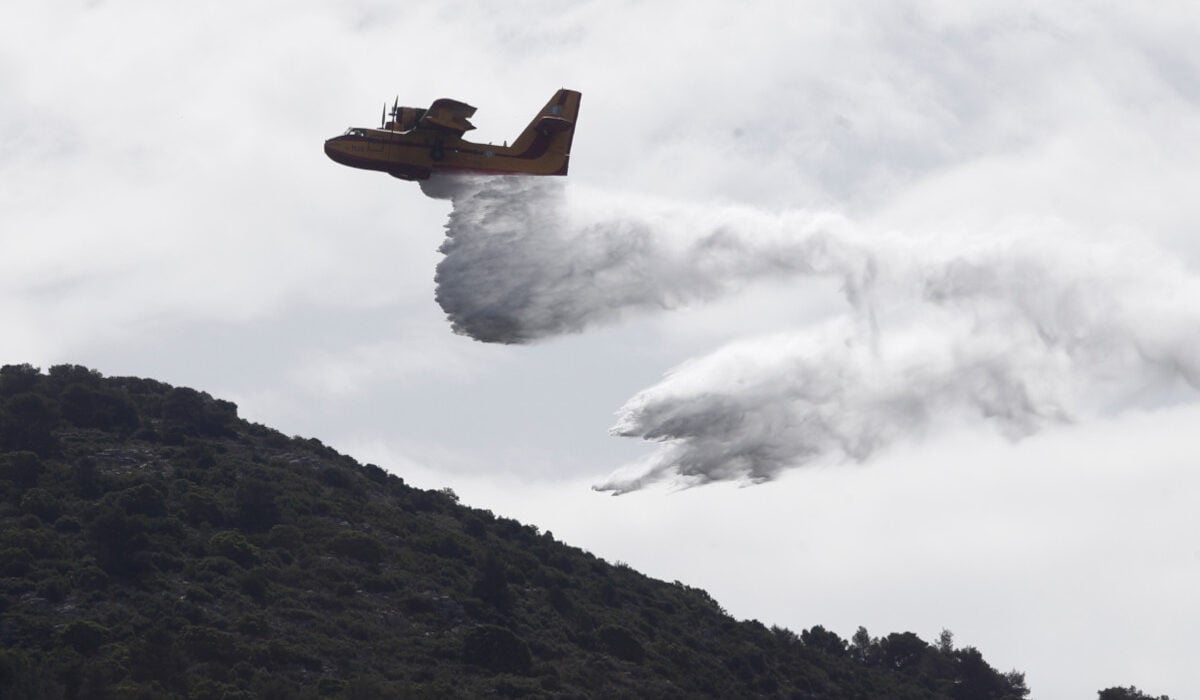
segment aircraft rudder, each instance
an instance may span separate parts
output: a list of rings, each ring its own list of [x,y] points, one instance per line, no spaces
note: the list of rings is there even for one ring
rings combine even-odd
[[[582,94],[576,91],[563,88],[558,90],[543,109],[542,116],[556,116],[574,123],[577,117]]]
[[[566,176],[568,172],[572,144],[581,102],[581,92],[561,88],[555,96],[556,100],[561,98],[562,111],[561,118],[569,122],[569,126],[561,133],[563,153],[561,167],[552,174]]]
[[[581,99],[581,92],[565,89],[559,89],[533,119],[513,144],[513,148],[519,152],[519,156],[540,162],[534,170],[543,174],[566,175],[569,163],[569,156]]]

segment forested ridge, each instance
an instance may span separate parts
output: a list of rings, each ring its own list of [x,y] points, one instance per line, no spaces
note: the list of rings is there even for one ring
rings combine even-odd
[[[451,490],[419,490],[374,464],[362,465],[313,439],[293,438],[238,418],[236,406],[198,391],[141,378],[106,377],[84,367],[7,365],[0,374],[0,698],[254,698],[507,697],[1022,698],[1028,695],[1022,674],[994,670],[974,647],[957,648],[948,632],[931,645],[909,631],[874,638],[863,628],[848,641],[818,625],[799,633],[732,618],[705,592],[678,582],[661,582],[558,541],[549,532],[460,503]],[[820,618],[820,601],[812,601],[813,618]]]

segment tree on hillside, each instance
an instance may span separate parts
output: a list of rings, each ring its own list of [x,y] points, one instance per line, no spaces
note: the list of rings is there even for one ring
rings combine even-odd
[[[800,639],[805,646],[835,656],[843,656],[846,652],[847,643],[835,633],[827,630],[822,625],[816,625],[810,629],[801,631]]]
[[[44,457],[48,456],[54,451],[57,441],[52,432],[58,424],[59,416],[59,409],[57,404],[36,393],[28,392],[14,395],[6,400],[0,413],[0,446],[12,450],[28,450]]]
[[[953,638],[953,633],[948,629],[943,629],[939,635],[936,645],[938,651],[944,654],[950,654],[954,651]]]
[[[924,653],[929,647],[921,638],[911,632],[889,634],[878,642],[879,652],[879,662],[889,669],[904,670],[912,668],[919,664]]]
[[[850,643],[850,656],[861,663],[867,664],[873,662],[874,652],[874,647],[877,641],[872,639],[865,627],[860,626],[852,637]]]
[[[1171,700],[1168,695],[1154,696],[1150,695],[1140,690],[1135,686],[1127,687],[1113,687],[1099,691],[1099,696],[1098,700]]]

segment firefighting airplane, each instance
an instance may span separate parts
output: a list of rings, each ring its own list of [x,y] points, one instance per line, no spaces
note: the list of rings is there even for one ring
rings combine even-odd
[[[466,141],[462,137],[465,132],[476,128],[467,120],[477,111],[474,107],[452,99],[437,99],[427,110],[398,106],[398,97],[390,113],[391,121],[386,121],[386,103],[380,128],[350,128],[344,134],[325,141],[325,153],[334,161],[354,168],[381,171],[404,180],[426,180],[434,173],[461,172],[493,174],[567,175],[570,151],[582,93],[561,88],[511,145],[497,146]]]

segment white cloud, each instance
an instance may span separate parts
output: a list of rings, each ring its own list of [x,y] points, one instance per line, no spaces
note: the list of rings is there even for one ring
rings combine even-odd
[[[409,376],[418,374],[448,382],[465,383],[486,368],[490,371],[503,371],[487,362],[481,348],[460,343],[449,343],[427,331],[420,336],[413,336],[357,346],[345,350],[313,352],[290,371],[293,381],[318,396],[336,397],[344,401],[359,397],[375,383],[402,381]]]

